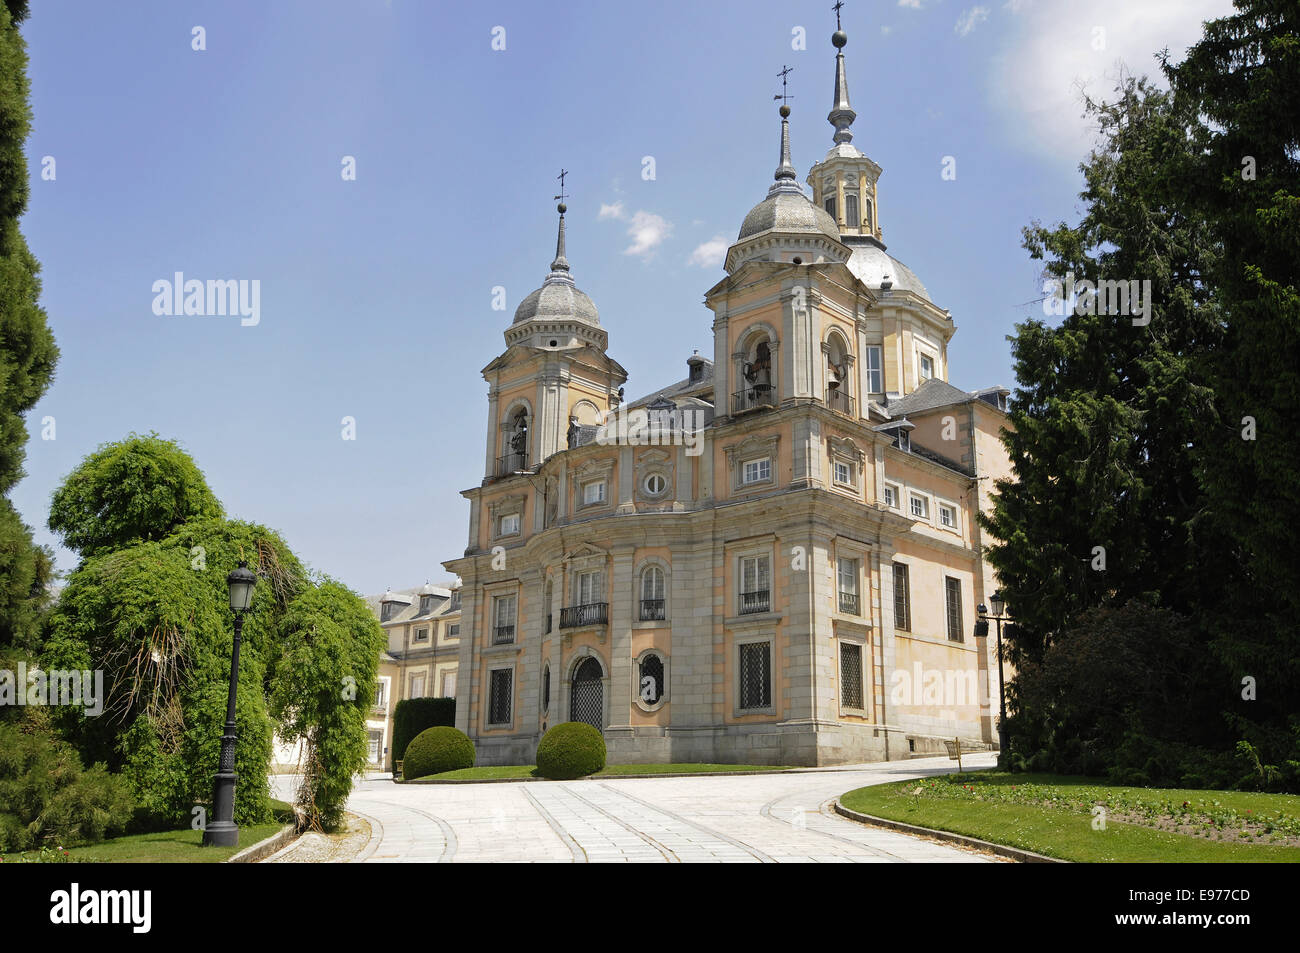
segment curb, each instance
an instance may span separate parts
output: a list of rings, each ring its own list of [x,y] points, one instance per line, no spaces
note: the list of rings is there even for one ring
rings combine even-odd
[[[881,827],[912,835],[917,835],[980,849],[1024,863],[1071,863],[1060,859],[955,833],[917,826],[860,813],[844,807],[837,797],[832,805],[835,812],[848,819],[866,825]]]
[[[238,852],[222,863],[252,863],[257,862],[278,851],[297,837],[294,825],[287,825],[275,834]]]

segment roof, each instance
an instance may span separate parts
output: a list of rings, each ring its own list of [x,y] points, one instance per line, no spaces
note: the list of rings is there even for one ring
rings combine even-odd
[[[384,593],[365,596],[364,600],[376,618],[382,619],[381,606],[384,602],[394,602],[401,606],[384,623],[405,622],[434,618],[456,610],[447,610],[451,603],[450,598],[454,588],[459,588],[458,585],[427,585],[398,590],[388,590]],[[431,611],[421,615],[420,610],[420,601],[418,597],[423,594],[434,596],[434,605]]]
[[[886,252],[884,246],[873,238],[862,239],[851,235],[847,235],[841,240],[853,250],[845,264],[854,275],[874,290],[882,290],[882,281],[891,280],[891,290],[912,292],[927,301],[931,301],[928,291],[915,273],[907,266]]]
[[[700,357],[702,371],[699,379],[692,381],[689,377],[654,392],[628,404],[629,408],[640,408],[660,399],[676,401],[687,394],[699,399],[704,392],[711,395],[714,372],[713,361]],[[704,401],[711,405],[712,401]],[[696,395],[696,391],[702,392]]]
[[[930,410],[978,399],[976,395],[961,390],[938,378],[930,378],[906,396],[889,402],[885,407],[892,418],[923,413]]]
[[[800,193],[784,192],[775,192],[753,207],[744,220],[737,238],[738,242],[767,231],[821,234],[839,243],[840,237],[839,229],[834,220],[826,210],[814,204]]]

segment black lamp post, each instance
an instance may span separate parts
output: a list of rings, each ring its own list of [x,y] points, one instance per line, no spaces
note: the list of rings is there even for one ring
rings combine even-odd
[[[227,578],[230,608],[234,614],[234,635],[226,721],[221,743],[218,769],[214,776],[214,817],[204,830],[203,846],[237,846],[239,831],[233,819],[235,791],[236,698],[243,615],[250,606],[257,578],[242,559],[237,568],[230,572]]]
[[[987,638],[990,618],[997,623],[997,647],[999,678],[1000,714],[998,729],[999,737],[999,760],[1002,761],[1009,749],[1003,668],[1002,625],[1007,618],[1004,614],[1005,602],[999,590],[989,596],[993,611],[990,615],[987,605],[981,604],[977,607],[978,619],[975,626],[975,636],[979,639]]]

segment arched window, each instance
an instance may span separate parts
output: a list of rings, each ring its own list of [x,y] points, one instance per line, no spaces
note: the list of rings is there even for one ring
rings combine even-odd
[[[861,224],[859,219],[858,198],[856,194],[850,193],[845,195],[845,213],[846,217],[845,222],[846,226],[856,228]]]
[[[827,339],[825,348],[826,362],[825,370],[827,386],[826,400],[831,409],[852,415],[853,403],[851,380],[851,363],[848,347],[843,337],[837,333],[831,333]]]
[[[520,407],[511,418],[505,435],[507,444],[504,456],[505,469],[507,473],[527,468],[529,445],[529,437],[528,414],[526,408]]]
[[[666,671],[663,657],[653,651],[642,656],[639,665],[638,690],[638,699],[643,706],[653,706],[659,704],[666,696]]]
[[[666,618],[665,577],[663,570],[657,566],[649,566],[643,570],[641,577],[641,593],[639,619],[643,621],[661,621]]]
[[[548,662],[544,668],[543,675],[542,698],[542,710],[544,714],[549,712],[549,707],[551,692],[551,670]]]

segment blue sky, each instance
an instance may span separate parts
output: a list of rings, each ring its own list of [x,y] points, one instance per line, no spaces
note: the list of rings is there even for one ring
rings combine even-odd
[[[554,250],[556,173],[569,169],[568,253],[577,283],[594,298],[632,398],[681,378],[693,347],[711,357],[711,317],[701,295],[722,276],[719,251],[770,184],[778,152],[777,71],[791,65],[793,159],[801,177],[830,148],[834,18],[829,2],[592,2],[452,4],[398,0],[114,4],[42,0],[26,24],[35,123],[27,147],[33,195],[22,227],[43,268],[43,302],[63,354],[53,386],[29,416],[28,474],[12,499],[66,572],[76,561],[44,527],[51,491],[95,446],[136,431],[178,439],[195,458],[230,514],[274,526],[309,564],[364,593],[446,579],[440,563],[464,550],[469,506],[458,492],[481,481],[487,390],[479,370],[505,348],[502,335],[520,299],[542,283]],[[1013,381],[1006,337],[1042,292],[1037,269],[1020,247],[1020,228],[1033,219],[1074,221],[1088,134],[1076,89],[1107,90],[1120,63],[1147,73],[1160,46],[1179,54],[1228,0],[946,2],[942,0],[848,0],[843,13],[856,145],[881,165],[880,217],[889,251],[913,269],[959,327],[950,350],[950,380],[963,389]],[[187,278],[260,281],[260,323],[243,327],[238,316],[156,316],[152,283],[182,271]],[[491,310],[493,287],[506,288],[507,310]],[[343,156],[356,157],[356,181],[342,179]],[[944,156],[956,158],[956,180],[940,178]],[[356,419],[356,440],[341,439],[343,417]],[[206,50],[192,49],[194,27],[203,27]],[[654,157],[655,179],[642,178],[643,157]],[[504,27],[505,50],[493,50],[494,27]],[[54,417],[54,439],[42,439],[43,418]]]

